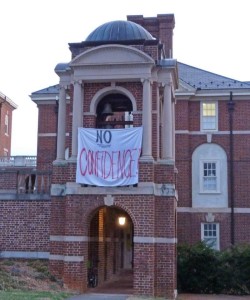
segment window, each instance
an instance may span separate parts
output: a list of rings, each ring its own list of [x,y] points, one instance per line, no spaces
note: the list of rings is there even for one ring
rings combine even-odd
[[[204,143],[206,144],[199,145],[194,151],[192,155],[192,207],[211,207],[215,208],[222,207],[228,207],[228,169],[227,165],[228,161],[226,152],[222,147],[214,143]]]
[[[201,161],[200,188],[200,192],[207,193],[219,192],[219,161]]]
[[[8,135],[9,133],[9,119],[7,113],[5,116],[5,135]]]
[[[201,238],[207,245],[213,249],[218,250],[220,249],[219,244],[219,224],[217,223],[202,223],[201,226]]]
[[[201,130],[204,131],[214,131],[218,129],[217,127],[218,120],[217,107],[217,103],[215,102],[202,102],[201,105]]]

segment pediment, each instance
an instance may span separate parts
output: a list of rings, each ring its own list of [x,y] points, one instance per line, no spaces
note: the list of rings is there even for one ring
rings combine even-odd
[[[71,61],[70,66],[77,67],[77,66],[102,65],[113,65],[122,64],[127,65],[134,64],[132,65],[139,64],[154,64],[154,60],[149,56],[143,52],[137,49],[131,47],[119,45],[105,45],[93,48],[92,48],[82,53],[76,57]]]
[[[193,93],[196,92],[196,89],[191,86],[185,82],[183,80],[179,79],[179,86],[177,90],[176,89],[176,93],[191,93],[189,92]]]

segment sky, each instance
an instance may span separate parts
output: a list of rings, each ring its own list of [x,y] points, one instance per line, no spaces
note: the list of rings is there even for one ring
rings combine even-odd
[[[173,42],[173,58],[180,62],[240,81],[250,81],[250,44],[249,40],[250,26],[248,0],[155,0],[151,1],[133,0],[120,1],[116,0],[84,0],[9,0],[0,2],[0,91],[19,106],[13,113],[12,144],[11,155],[37,155],[37,133],[38,111],[36,105],[30,98],[31,93],[59,83],[59,78],[53,70],[58,63],[70,61],[71,55],[69,50],[68,43],[84,41],[93,30],[104,23],[116,20],[126,20],[128,15],[142,15],[146,17],[155,17],[159,14],[175,14],[175,24]]]

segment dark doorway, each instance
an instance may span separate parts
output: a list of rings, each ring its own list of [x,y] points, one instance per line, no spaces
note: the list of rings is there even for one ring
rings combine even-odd
[[[88,268],[94,267],[98,278],[98,282],[97,289],[103,288],[115,280],[119,280],[119,285],[132,289],[133,287],[133,254],[134,250],[133,243],[133,224],[129,215],[123,210],[112,207],[102,207],[95,212],[90,222],[89,233],[88,260]]]

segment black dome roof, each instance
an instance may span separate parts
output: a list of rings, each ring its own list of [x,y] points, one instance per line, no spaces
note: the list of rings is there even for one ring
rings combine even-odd
[[[90,41],[94,42],[101,41],[115,41],[138,40],[154,40],[153,36],[146,30],[141,26],[140,25],[130,21],[113,21],[106,23],[96,28],[86,39],[86,41]]]

